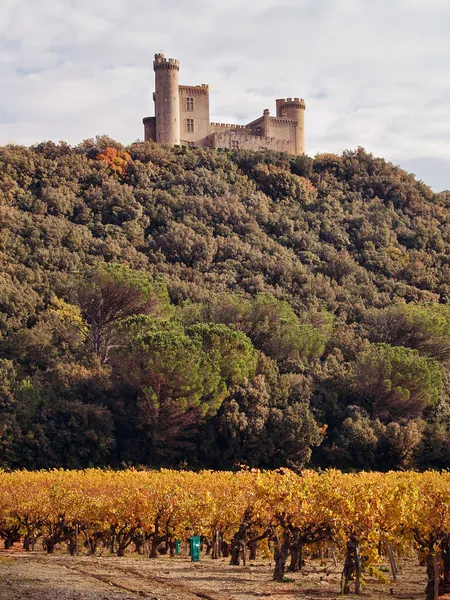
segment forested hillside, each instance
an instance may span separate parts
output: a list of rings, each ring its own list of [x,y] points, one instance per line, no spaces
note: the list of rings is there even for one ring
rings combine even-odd
[[[141,465],[228,468],[241,463],[256,467],[303,466],[376,469],[450,466],[450,193],[436,194],[399,168],[361,150],[299,158],[271,152],[234,152],[179,148],[165,149],[149,143],[137,143],[125,148],[105,136],[74,146],[47,142],[30,148],[9,145],[0,150],[0,468],[30,468]]]

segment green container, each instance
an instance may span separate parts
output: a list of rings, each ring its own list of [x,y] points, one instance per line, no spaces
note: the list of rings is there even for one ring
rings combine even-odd
[[[181,541],[177,539],[175,541],[175,553],[176,555],[180,555],[181,551]]]
[[[191,536],[189,540],[190,543],[190,547],[191,561],[199,561],[200,559],[200,536]]]

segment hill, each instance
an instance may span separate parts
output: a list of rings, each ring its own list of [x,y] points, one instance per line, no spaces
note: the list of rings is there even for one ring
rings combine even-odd
[[[47,142],[28,148],[11,145],[0,149],[0,468],[29,468],[139,465],[229,468],[236,464],[274,468],[282,465],[374,469],[448,466],[450,459],[449,359],[450,355],[450,210],[448,193],[435,194],[410,174],[360,149],[342,154],[295,158],[272,152],[232,152],[182,148],[166,149],[146,142],[124,147],[105,136],[73,146]]]

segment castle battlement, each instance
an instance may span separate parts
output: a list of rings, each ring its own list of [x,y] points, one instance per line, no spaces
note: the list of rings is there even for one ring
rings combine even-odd
[[[209,94],[209,85],[205,84],[201,84],[201,85],[192,86],[180,85],[179,88],[180,91],[183,91],[192,95],[196,95],[200,94],[205,95]]]
[[[226,128],[235,129],[247,129],[251,131],[246,125],[230,124],[223,123],[211,122],[210,125],[212,127]]]
[[[305,100],[302,98],[294,97],[296,98],[288,98],[276,99],[276,103],[277,107],[288,108],[299,108],[304,110],[306,107]]]
[[[169,58],[168,59],[164,57],[164,54],[160,53],[154,55],[154,69],[166,68],[169,69],[179,69],[179,62],[177,59]]]
[[[295,120],[282,117],[270,117],[270,125],[285,127],[297,127],[298,122]]]
[[[294,98],[286,98],[276,99],[276,102],[279,103],[290,103],[294,102],[295,103],[299,103],[304,102],[304,99],[296,97]]]
[[[172,146],[180,144],[191,146],[237,149],[268,149],[281,150],[296,155],[302,155],[305,150],[304,115],[306,107],[304,99],[297,97],[276,99],[276,116],[271,117],[268,108],[264,109],[261,116],[246,124],[235,124],[210,122],[209,113],[209,88],[208,84],[194,85],[178,85],[179,60],[165,57],[163,53],[157,53],[154,57],[153,67],[155,72],[155,91],[153,95],[155,106],[155,116],[143,118],[145,140],[153,140],[159,143]]]

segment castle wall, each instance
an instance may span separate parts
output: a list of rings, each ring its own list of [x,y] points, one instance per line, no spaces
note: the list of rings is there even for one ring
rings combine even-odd
[[[248,124],[246,128],[250,129],[253,135],[268,138],[274,138],[279,141],[283,142],[284,150],[293,154],[297,154],[298,123],[296,119],[284,117],[270,117],[267,108],[262,116]],[[277,110],[278,113],[278,105]]]
[[[247,126],[243,125],[231,124],[212,122],[209,128],[210,133],[234,130],[244,130],[248,132],[246,133],[252,134],[251,130],[249,130]]]
[[[265,131],[264,124],[264,118],[265,117],[261,116],[247,125],[246,127],[251,131],[253,135],[258,136],[262,136]]]
[[[270,120],[270,127],[271,135],[279,140],[283,140],[289,143],[290,147],[290,152],[295,154],[296,145],[297,129],[297,122],[289,119],[273,117]]]
[[[273,137],[264,137],[252,135],[251,131],[242,126],[242,129],[223,129],[210,134],[207,139],[208,146],[214,148],[238,149],[255,150],[269,149],[279,151],[290,152],[291,143],[289,141],[277,139]]]
[[[200,146],[204,145],[202,141],[210,133],[209,126],[210,121],[209,108],[209,86],[203,84],[199,86],[179,86],[180,125],[180,138],[181,144],[190,145],[194,144]],[[194,130],[190,131],[191,125],[188,126],[188,119],[193,121]]]

